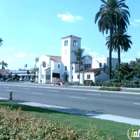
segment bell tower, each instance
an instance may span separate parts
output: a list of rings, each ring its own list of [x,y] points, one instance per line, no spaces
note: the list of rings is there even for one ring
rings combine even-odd
[[[76,62],[76,57],[73,52],[73,51],[79,49],[77,48],[81,48],[81,38],[73,35],[69,35],[71,36],[68,36],[61,38],[62,51],[61,55],[62,67],[62,76],[65,76],[66,74],[66,79],[65,77],[61,78],[64,79],[68,82],[72,82],[72,63],[75,62]]]

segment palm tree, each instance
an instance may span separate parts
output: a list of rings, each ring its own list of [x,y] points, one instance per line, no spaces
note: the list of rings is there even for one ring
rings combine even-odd
[[[103,33],[103,35],[105,31],[107,35],[109,30],[110,37],[109,46],[109,79],[111,79],[111,70],[112,66],[111,62],[112,58],[112,38],[113,34],[116,29],[116,28],[120,28],[120,27],[124,29],[128,26],[125,24],[128,20],[129,12],[125,9],[128,9],[128,5],[127,7],[124,2],[126,0],[110,0],[104,1],[106,0],[101,0],[103,3],[100,8],[96,15],[95,16],[95,24],[98,20],[98,23],[99,31]]]
[[[132,37],[128,35],[125,30],[117,30],[116,33],[114,33],[112,37],[113,41],[113,43],[112,47],[115,52],[117,51],[118,53],[118,65],[120,65],[121,61],[121,55],[120,57],[121,54],[120,53],[122,49],[124,52],[127,52],[129,48],[130,50],[132,42],[130,39]],[[106,44],[108,45],[110,41],[110,37],[107,37],[107,43]]]
[[[2,38],[0,38],[0,46],[1,46],[3,42]]]
[[[80,66],[82,65],[82,61],[85,57],[84,55],[83,57],[84,49],[79,48],[76,50],[72,51],[74,54],[76,58],[77,63],[78,61],[79,74],[79,84],[80,82]]]
[[[0,61],[0,65],[2,65],[1,69],[5,69],[5,67],[8,67],[8,64],[3,61],[1,63]]]
[[[27,68],[27,64],[25,64],[24,67],[24,69]]]

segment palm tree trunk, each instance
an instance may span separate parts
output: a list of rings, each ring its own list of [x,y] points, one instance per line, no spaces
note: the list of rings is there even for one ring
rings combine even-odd
[[[110,38],[109,51],[109,81],[112,77],[111,75],[112,71],[112,39],[113,31],[113,27],[111,27],[110,32]]]
[[[118,65],[120,65],[121,61],[120,51],[120,47],[118,47]]]
[[[120,47],[118,47],[118,65],[120,69],[121,58],[120,57]],[[119,82],[121,82],[120,74],[118,78]]]
[[[79,85],[80,83],[80,62],[79,64]]]

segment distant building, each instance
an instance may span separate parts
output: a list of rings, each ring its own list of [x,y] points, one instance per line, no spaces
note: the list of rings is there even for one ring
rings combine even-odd
[[[52,83],[56,81],[69,82],[78,82],[80,77],[80,83],[82,83],[83,85],[84,80],[91,80],[94,82],[98,80],[106,81],[108,78],[108,77],[102,70],[102,69],[104,66],[109,64],[109,59],[106,57],[99,58],[95,58],[93,57],[92,59],[88,58],[87,57],[84,61],[83,59],[84,66],[83,64],[80,68],[80,74],[79,76],[79,72],[78,63],[76,62],[76,58],[73,52],[72,51],[76,50],[79,48],[81,48],[81,38],[76,36],[71,35],[69,36],[68,36],[61,38],[61,44],[62,48],[61,52],[61,56],[45,55],[45,54],[39,57],[36,62],[36,66],[39,70],[36,74],[38,75],[37,82],[48,83]],[[113,57],[112,62],[113,67],[115,67],[117,63],[117,59]]]

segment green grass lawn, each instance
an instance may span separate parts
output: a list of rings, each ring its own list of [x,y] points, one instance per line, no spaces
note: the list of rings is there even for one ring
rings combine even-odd
[[[13,106],[11,107],[18,109],[20,106],[24,112],[33,114],[38,117],[42,117],[42,118],[50,120],[52,123],[57,122],[61,123],[62,125],[66,125],[66,126],[70,125],[76,129],[78,130],[81,129],[83,133],[87,131],[90,125],[95,126],[96,126],[101,136],[105,136],[106,137],[109,135],[114,136],[114,139],[117,140],[128,140],[127,135],[127,130],[132,127],[133,128],[137,130],[140,129],[140,126],[135,126],[127,124],[119,123],[116,122],[103,120],[99,119],[91,118],[84,116],[73,115],[65,113],[61,113],[59,112],[46,109],[39,108],[35,107],[31,107],[29,106],[16,104],[2,101],[0,101],[0,106]]]
[[[126,90],[126,92],[131,92],[134,93],[132,92],[136,93],[140,93],[140,90]]]

